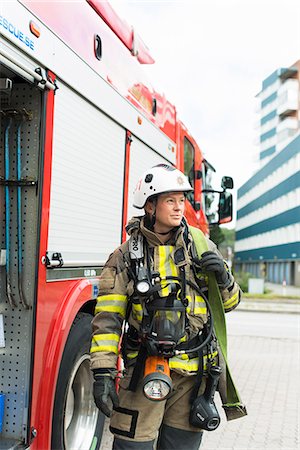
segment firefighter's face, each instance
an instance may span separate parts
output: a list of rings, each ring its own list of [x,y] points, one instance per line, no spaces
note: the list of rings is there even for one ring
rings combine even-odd
[[[180,225],[184,213],[185,207],[185,197],[183,193],[179,192],[170,193],[164,194],[159,195],[157,200],[156,207],[153,203],[149,205],[150,210],[147,211],[152,215],[155,209],[156,215],[156,219],[154,227],[154,230],[158,232],[166,232],[172,229],[172,228]]]

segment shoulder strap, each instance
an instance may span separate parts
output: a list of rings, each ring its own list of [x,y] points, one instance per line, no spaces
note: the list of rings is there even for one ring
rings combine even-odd
[[[139,260],[143,259],[144,254],[143,247],[143,237],[141,233],[135,233],[130,236],[129,241],[129,245],[130,259],[135,260]]]

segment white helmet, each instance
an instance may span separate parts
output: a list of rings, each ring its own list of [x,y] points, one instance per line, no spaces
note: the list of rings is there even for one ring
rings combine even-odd
[[[193,189],[185,175],[180,171],[174,167],[166,164],[159,164],[144,172],[137,183],[136,187],[134,191],[133,206],[140,209],[144,207],[149,197],[160,194],[170,192],[188,192],[193,191]]]

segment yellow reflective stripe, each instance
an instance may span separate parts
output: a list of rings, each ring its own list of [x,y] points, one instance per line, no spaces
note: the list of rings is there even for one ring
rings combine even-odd
[[[197,358],[193,358],[189,360],[185,360],[180,358],[181,357],[173,357],[169,359],[169,365],[170,369],[180,369],[188,371],[193,372],[198,370],[199,363],[199,359]]]
[[[103,311],[106,312],[118,313],[119,314],[123,317],[121,318],[125,318],[126,307],[124,306],[119,306],[101,305],[97,305],[95,309],[95,313],[98,313]]]
[[[97,301],[97,303],[95,309],[95,314],[96,314],[103,311],[106,312],[118,313],[119,314],[124,318],[125,316],[127,304],[127,296],[125,295],[113,294],[107,294],[109,295],[98,296]]]
[[[97,302],[102,301],[109,301],[113,300],[120,301],[126,301],[127,297],[126,295],[114,294],[109,294],[105,295],[101,295],[97,297]]]
[[[166,257],[166,247],[164,246],[159,246],[158,250],[159,252],[159,268],[158,270],[160,274],[161,278],[165,278],[167,276]],[[168,282],[166,281],[162,281],[161,284],[162,288],[161,292],[161,296],[166,296],[169,294],[169,290],[167,286]]]
[[[159,265],[158,269],[161,276],[161,277],[165,277],[166,276],[166,272],[165,261],[166,257],[165,254],[166,254],[165,250],[165,246],[159,246],[158,250],[159,252]]]
[[[169,359],[169,365],[170,369],[180,369],[185,370],[191,372],[196,372],[198,369],[199,364],[199,360],[198,357],[193,358],[189,359],[187,355],[183,355],[179,356],[175,356]],[[139,352],[135,351],[137,352],[130,352],[126,355],[128,359],[133,359],[137,357]],[[207,370],[207,355],[204,355],[203,360],[203,370]],[[219,354],[216,350],[211,356],[209,357],[214,358]],[[215,362],[212,364],[216,364]]]
[[[207,310],[205,302],[203,298],[203,297],[195,295],[195,301],[194,314],[207,314]]]
[[[204,299],[200,296],[195,295],[195,299],[194,308],[193,305],[193,301],[191,296],[189,295],[187,295],[188,303],[186,310],[189,315],[192,311],[193,314],[207,314],[207,310],[206,305]]]
[[[132,317],[139,322],[141,322],[143,317],[143,309],[141,304],[137,304],[133,303],[132,306]]]
[[[176,265],[171,257],[171,253],[173,252],[175,246],[158,246],[158,270],[162,279],[166,277],[178,277],[178,270]],[[171,280],[165,281],[167,280],[162,280],[161,283],[162,289],[160,295],[163,297],[168,296],[170,292],[170,287],[167,285],[170,283],[179,283],[177,279],[173,281]]]
[[[196,315],[202,314],[203,315],[207,314],[207,310],[206,307],[195,307],[194,312],[195,316]]]
[[[108,352],[115,353],[117,356],[118,354],[118,346],[102,345],[98,346],[92,346],[90,350],[90,353],[99,352]]]
[[[169,359],[169,365],[170,369],[180,369],[185,370],[191,372],[195,372],[198,370],[199,364],[199,359],[198,357],[190,359],[186,359],[187,355],[183,355],[180,357],[181,356],[176,356]],[[207,370],[207,355],[203,355],[203,370]],[[209,358],[214,358],[219,354],[216,350],[212,355],[208,355],[211,357]]]
[[[239,291],[237,292],[230,298],[224,303],[224,308],[227,309],[231,308],[233,306],[238,303],[239,297]]]
[[[103,334],[96,334],[92,337],[92,341],[105,340],[110,340],[119,342],[120,337],[119,336],[119,335],[115,333],[111,333],[105,334],[105,333]]]
[[[111,333],[109,334],[97,334],[92,337],[91,349],[90,350],[91,353],[104,351],[111,352],[118,354],[118,346],[120,338],[118,334]]]

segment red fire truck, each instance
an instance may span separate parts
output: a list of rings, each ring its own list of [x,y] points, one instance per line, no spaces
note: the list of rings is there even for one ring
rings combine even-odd
[[[131,206],[132,193],[139,174],[152,165],[164,162],[175,165],[187,174],[194,187],[194,193],[188,198],[186,214],[189,222],[208,233],[207,206],[211,203],[203,200],[213,192],[208,180],[212,168],[204,158],[198,145],[178,118],[176,108],[147,81],[141,65],[154,63],[148,49],[133,29],[120,19],[108,3],[97,0],[74,2],[36,2],[22,0],[2,2],[0,20],[0,89],[1,93],[0,212],[1,249],[0,268],[0,351],[1,355],[0,404],[0,447],[4,449],[29,448],[33,450],[63,449],[67,450],[96,449],[100,448],[103,420],[93,402],[89,358],[90,324],[98,291],[99,273],[110,251],[126,239],[124,227],[129,217],[139,212]],[[231,195],[225,189],[232,187],[232,179],[224,176],[221,190],[214,194],[219,198],[218,223],[231,221]]]

